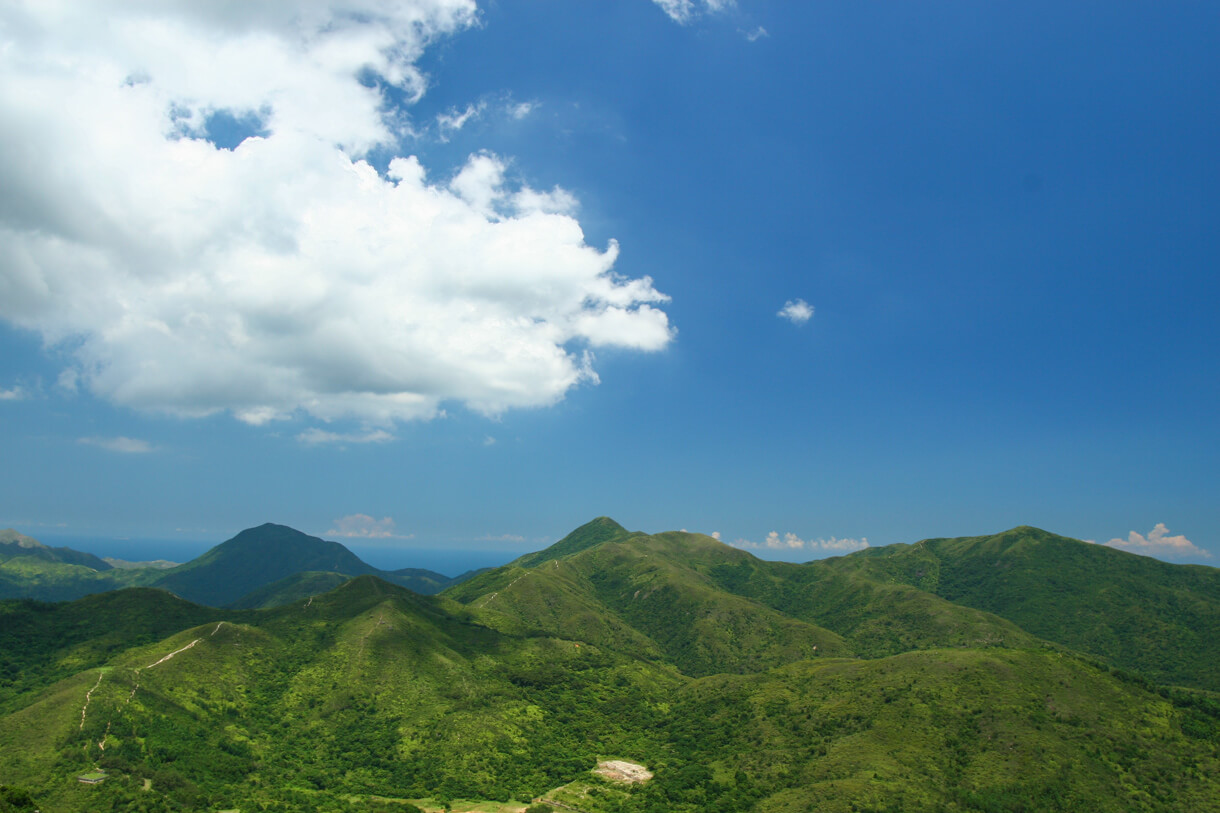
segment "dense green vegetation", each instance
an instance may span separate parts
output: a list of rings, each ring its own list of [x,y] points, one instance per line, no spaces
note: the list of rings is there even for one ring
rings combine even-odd
[[[416,569],[382,571],[367,564],[341,544],[320,539],[281,525],[267,523],[244,531],[188,563],[163,573],[153,584],[197,603],[218,607],[238,603],[244,606],[255,606],[245,597],[272,583],[291,578],[303,572],[331,572],[348,576],[373,575],[420,593],[435,593],[452,583],[451,579],[431,571]],[[297,600],[298,592],[287,600]]]
[[[1021,527],[994,536],[926,540],[913,545],[889,546],[826,562],[841,572],[861,574],[880,580],[909,584],[953,602],[997,614],[1033,634],[1100,657],[1117,666],[1139,672],[1158,682],[1220,690],[1220,569],[1191,565],[1175,565],[1107,547],[1058,536],[1035,528]]]
[[[0,598],[29,598],[47,601],[71,600],[86,595],[150,583],[157,578],[156,571],[116,569],[97,556],[63,547],[50,547],[10,529],[0,530]]]
[[[49,562],[55,562],[73,565],[81,565],[97,571],[107,571],[113,566],[92,554],[73,550],[66,547],[52,547],[44,545],[36,540],[10,529],[0,530],[0,563],[16,557],[27,557]]]
[[[0,532],[0,598],[30,598],[45,601],[64,601],[131,586],[157,586],[198,604],[252,608],[290,602],[334,587],[352,576],[372,575],[422,594],[434,594],[475,574],[469,572],[453,579],[426,569],[407,568],[386,572],[368,565],[342,545],[313,537],[284,526],[269,523],[244,531],[186,564],[168,568],[158,566],[117,568],[90,554],[63,548],[51,548],[10,530]],[[301,577],[304,572],[335,574],[331,577]]]
[[[633,534],[602,517],[545,550],[428,597],[365,575],[318,594],[334,574],[302,574],[268,590],[291,602],[261,610],[222,610],[194,605],[154,589],[123,590],[70,603],[0,602],[0,784],[28,791],[43,811],[94,810],[387,810],[436,809],[468,798],[525,809],[534,798],[595,813],[730,811],[1199,811],[1220,810],[1220,696],[1122,669],[1102,651],[1085,656],[1035,636],[1020,623],[939,595],[953,550],[939,550],[937,582],[904,555],[927,557],[931,542],[805,565],[766,563],[698,534]],[[625,786],[589,773],[603,759],[638,761],[656,774],[646,784]],[[99,767],[108,772],[102,785],[83,785],[75,777]],[[1193,570],[1181,589],[1196,590],[1209,574]]]
[[[306,602],[313,596],[334,589],[349,580],[350,576],[334,572],[304,571],[256,589],[237,600],[228,604],[228,607],[236,609],[262,609],[286,605],[297,601]]]

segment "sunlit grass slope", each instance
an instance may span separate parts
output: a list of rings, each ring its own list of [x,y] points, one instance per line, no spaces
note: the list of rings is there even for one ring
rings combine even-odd
[[[897,551],[807,565],[767,563],[699,534],[631,534],[603,517],[547,550],[434,596],[421,596],[367,575],[273,609],[237,611],[194,606],[156,590],[130,590],[62,605],[2,601],[4,669],[20,678],[0,693],[0,783],[31,789],[42,810],[339,811],[394,809],[399,800],[527,800],[562,785],[580,789],[581,808],[592,813],[855,811],[1220,811],[1220,700],[1209,692],[1164,688],[1032,636],[989,612],[955,604],[885,572],[902,564]],[[656,773],[652,781],[631,791],[613,789],[588,773],[599,758],[638,761]],[[75,776],[99,766],[110,773],[102,786],[83,786]]]
[[[1135,670],[1159,682],[1220,690],[1220,569],[1194,565],[1178,565],[1056,535],[1028,526],[989,536],[931,540],[864,551],[827,563],[839,571],[917,587],[956,603],[985,610],[1008,619],[1033,634],[1100,657],[1123,668]]]

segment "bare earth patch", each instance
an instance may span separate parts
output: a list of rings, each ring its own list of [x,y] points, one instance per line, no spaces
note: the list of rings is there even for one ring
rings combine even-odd
[[[648,771],[643,765],[617,760],[599,762],[594,772],[606,778],[616,781],[634,784],[641,784],[653,778],[653,773]]]

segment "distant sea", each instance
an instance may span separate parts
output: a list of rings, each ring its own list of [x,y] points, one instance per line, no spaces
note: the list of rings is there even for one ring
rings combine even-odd
[[[422,568],[452,577],[473,569],[503,565],[526,551],[410,547],[366,546],[340,541],[368,564],[381,569]],[[206,541],[176,539],[118,538],[95,536],[62,536],[43,533],[29,534],[51,547],[66,547],[104,557],[110,557],[131,561],[148,561],[160,559],[184,563],[204,553],[224,540]]]

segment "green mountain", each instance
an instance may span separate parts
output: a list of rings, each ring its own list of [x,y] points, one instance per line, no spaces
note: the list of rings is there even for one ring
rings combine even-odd
[[[501,630],[560,636],[585,641],[667,663],[689,675],[757,671],[805,657],[851,653],[851,647],[832,631],[725,592],[689,565],[701,555],[734,556],[739,553],[710,538],[687,534],[653,536],[628,533],[604,518],[584,527],[545,551],[474,578],[446,592],[445,596],[483,611],[487,620]]]
[[[451,588],[444,595],[487,612],[500,629],[538,632],[598,642],[651,658],[663,652],[668,662],[690,675],[758,671],[801,657],[835,655],[879,656],[935,646],[1030,646],[1036,638],[998,616],[955,604],[915,588],[885,584],[865,577],[849,577],[821,568],[763,561],[704,535],[628,533],[605,519],[586,525],[552,547]]]
[[[72,602],[46,603],[29,600],[0,600],[0,714],[21,704],[22,698],[60,680],[103,665],[112,657],[134,646],[152,643],[214,617],[216,611],[187,602],[164,591],[147,588],[131,588],[92,595]]]
[[[426,569],[408,568],[386,572],[367,564],[341,544],[313,537],[284,526],[269,523],[244,531],[186,564],[168,567],[164,562],[134,563],[121,562],[117,568],[99,557],[66,548],[51,548],[13,531],[0,532],[0,598],[31,598],[46,601],[62,601],[131,586],[158,586],[197,603],[213,606],[265,606],[279,594],[286,602],[336,586],[334,580],[309,593],[304,581],[296,590],[284,584],[267,593],[268,586],[306,572],[340,573],[346,576],[373,575],[420,593],[434,594],[475,574],[471,573],[452,578]]]
[[[1049,642],[984,609],[957,604],[886,571],[903,569],[899,549],[800,565],[765,562],[696,533],[640,534],[600,518],[550,548],[429,597],[366,575],[306,598],[307,584],[323,587],[328,574],[298,575],[278,586],[292,602],[260,611],[199,607],[158,590],[123,590],[70,603],[0,602],[0,784],[29,790],[46,813],[73,810],[407,810],[407,801],[429,810],[519,811],[539,795],[590,813],[856,811],[1220,811],[1220,694],[1159,685]],[[590,769],[607,758],[646,765],[653,778],[632,788],[596,777]],[[84,786],[76,777],[98,767],[108,772],[104,784]]]
[[[1024,526],[991,536],[925,540],[912,545],[896,545],[867,550],[825,563],[844,574],[917,587],[961,605],[988,611],[1011,621],[1034,635],[1101,658],[1117,666],[1138,672],[1158,682],[1220,690],[1220,569],[1194,565],[1176,565]]]
[[[309,571],[335,572],[353,576],[370,574],[378,571],[339,543],[323,540],[282,525],[268,523],[245,530],[186,564],[166,572],[155,584],[193,602],[218,607],[237,601],[250,592],[298,573]]]
[[[0,530],[0,563],[16,557],[30,557],[44,561],[83,566],[98,571],[105,571],[111,569],[111,565],[92,554],[78,551],[65,547],[50,547],[30,537],[21,534],[12,529]]]
[[[121,570],[91,554],[64,547],[50,547],[8,528],[0,532],[0,598],[32,598],[47,601],[72,600],[83,596],[152,582],[157,576],[145,570]]]
[[[237,600],[229,603],[228,607],[235,609],[262,609],[290,604],[294,602],[304,602],[318,594],[327,592],[347,582],[350,577],[344,574],[332,572],[306,571],[288,577],[256,589]]]
[[[603,543],[632,535],[626,529],[608,517],[599,517],[579,527],[551,546],[541,551],[522,556],[510,564],[524,568],[534,568],[545,562],[556,560],[585,550]]]

